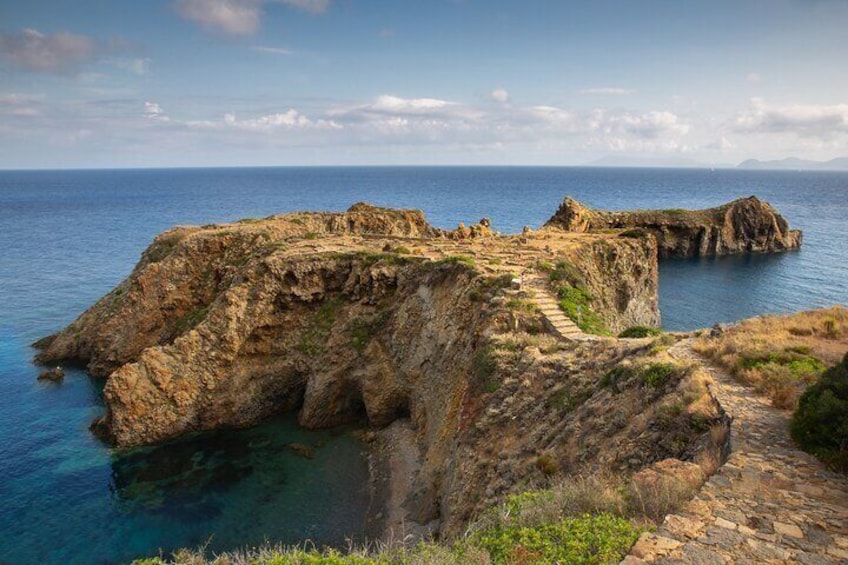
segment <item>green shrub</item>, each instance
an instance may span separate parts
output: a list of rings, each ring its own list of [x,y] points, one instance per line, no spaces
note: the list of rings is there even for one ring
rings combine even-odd
[[[536,466],[545,476],[550,476],[560,471],[560,467],[556,460],[549,454],[540,454],[536,460]]]
[[[826,463],[843,472],[848,472],[848,353],[842,361],[824,372],[818,382],[808,387],[800,398],[792,419],[790,431],[793,438],[802,449],[815,455]]]
[[[324,552],[319,552],[315,550],[307,550],[293,549],[280,554],[265,561],[265,565],[388,565],[392,562],[389,559],[380,557],[372,557],[354,554],[343,554],[335,550],[327,550]]]
[[[543,272],[550,273],[555,269],[554,264],[548,261],[544,260],[539,260],[536,266],[538,270]]]
[[[403,246],[398,246],[393,249],[393,253],[400,254],[411,254],[411,250],[407,247]]]
[[[641,338],[657,336],[663,333],[660,328],[639,325],[628,328],[621,332],[618,336],[620,338]]]
[[[478,391],[488,393],[494,393],[499,387],[499,383],[495,378],[495,374],[497,367],[497,361],[494,356],[494,348],[488,345],[477,350],[472,361],[472,372],[473,382]]]
[[[646,387],[655,390],[664,387],[676,370],[676,365],[669,363],[652,363],[642,368],[640,372],[642,380]]]
[[[616,563],[623,557],[638,537],[638,531],[628,520],[608,514],[588,515],[566,518],[557,522],[533,527],[495,527],[475,534],[470,542],[488,551],[494,565],[518,563],[549,564],[584,564],[588,565]]]
[[[577,286],[561,285],[558,289],[557,293],[559,300],[558,304],[561,310],[584,332],[599,335],[609,335],[609,331],[604,320],[597,313],[592,310],[591,305],[592,296],[584,286]]]
[[[649,233],[647,230],[640,228],[634,228],[623,231],[619,234],[619,237],[633,239],[637,239],[644,238]]]
[[[549,273],[549,280],[553,283],[558,283],[562,282],[574,287],[585,287],[585,280],[579,270],[570,263],[563,261],[557,261],[553,268]]]
[[[532,300],[521,298],[512,298],[506,302],[505,307],[512,311],[518,311],[532,314],[538,311],[538,305]]]
[[[475,261],[472,257],[461,255],[451,255],[453,256],[448,256],[436,262],[438,263],[445,264],[460,264],[465,265],[471,267],[475,267]]]
[[[757,370],[766,373],[786,374],[788,378],[809,383],[814,381],[825,370],[825,366],[820,360],[805,353],[800,353],[792,348],[788,348],[783,351],[753,356],[739,356],[738,369]],[[780,370],[785,367],[785,371]]]
[[[621,384],[630,379],[634,373],[630,367],[623,365],[619,365],[607,372],[602,378],[600,382],[600,385],[605,388],[610,388],[615,393],[619,393],[621,390]]]

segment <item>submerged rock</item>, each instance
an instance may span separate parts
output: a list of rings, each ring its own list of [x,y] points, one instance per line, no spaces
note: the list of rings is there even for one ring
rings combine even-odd
[[[58,366],[57,367],[41,371],[38,376],[38,380],[44,380],[52,382],[61,382],[64,378],[65,374],[63,368]]]
[[[304,458],[309,459],[313,459],[316,454],[316,448],[305,444],[295,442],[293,443],[287,444],[287,448],[297,455]]]

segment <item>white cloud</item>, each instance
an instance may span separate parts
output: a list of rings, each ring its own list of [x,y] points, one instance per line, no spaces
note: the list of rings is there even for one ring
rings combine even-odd
[[[24,29],[18,33],[0,33],[0,56],[14,66],[25,70],[41,72],[67,72],[75,70],[81,65],[94,59],[97,55],[97,42],[92,38],[63,31],[51,34],[45,34],[33,29]]]
[[[171,121],[161,106],[157,103],[146,101],[144,104],[143,116],[147,119],[162,123]]]
[[[139,76],[147,74],[149,72],[151,60],[150,58],[135,58],[131,59],[116,59],[111,62],[116,67],[128,71]]]
[[[218,119],[196,120],[180,120],[168,117],[158,104],[151,102],[145,103],[145,116],[168,126],[211,132],[263,132],[282,142],[294,143],[307,139],[319,145],[331,143],[378,145],[382,144],[419,145],[449,143],[480,147],[497,143],[506,148],[510,144],[571,145],[578,147],[602,147],[617,151],[684,151],[688,146],[683,139],[689,130],[689,124],[670,111],[637,112],[598,110],[586,113],[559,107],[542,105],[523,107],[500,104],[495,106],[477,107],[431,97],[408,98],[384,94],[367,103],[345,107],[319,107],[307,114],[296,108],[248,117],[241,117],[229,112]],[[292,137],[288,132],[298,132],[298,137]]]
[[[576,120],[575,114],[570,111],[556,107],[550,106],[534,106],[527,109],[528,114],[544,122],[551,124],[574,124]]]
[[[373,112],[394,113],[417,114],[427,114],[444,109],[454,104],[444,100],[429,98],[424,98],[406,99],[390,95],[380,95],[377,100],[367,108]]]
[[[615,87],[599,87],[597,88],[591,88],[580,90],[579,93],[585,95],[606,95],[625,96],[634,94],[636,91],[628,89]]]
[[[793,134],[801,138],[810,138],[825,141],[848,135],[848,104],[824,105],[793,105],[777,106],[768,104],[762,99],[756,98],[751,100],[751,107],[737,118],[735,125],[736,131],[747,133],[774,134]]]
[[[500,87],[493,90],[490,94],[490,98],[495,101],[503,104],[508,102],[510,97],[508,91]]]
[[[6,94],[0,94],[0,105],[5,105],[14,106],[27,104],[39,101],[44,97],[41,95],[14,93],[8,93]]]
[[[164,111],[159,104],[150,102],[144,102],[144,114],[148,116],[156,116],[163,115]]]
[[[7,94],[0,94],[0,115],[28,118],[40,116],[41,112],[39,106],[44,96],[37,95],[14,93]]]
[[[256,33],[260,26],[264,6],[269,3],[283,4],[300,10],[312,13],[321,13],[326,11],[330,5],[330,0],[175,0],[175,7],[178,13],[184,18],[200,25],[207,30],[216,31],[231,35],[251,35]]]
[[[296,109],[290,109],[285,112],[270,114],[248,119],[240,120],[232,113],[225,114],[223,120],[223,126],[245,130],[268,131],[279,129],[341,129],[342,126],[330,120],[313,120],[301,114]]]
[[[325,12],[328,8],[331,0],[275,0],[277,1],[290,6],[312,13],[320,13]]]
[[[260,0],[176,0],[176,10],[184,18],[199,24],[206,29],[222,32],[231,35],[246,35],[253,34],[258,30],[262,5]]]
[[[595,132],[618,135],[624,134],[642,139],[656,139],[662,137],[677,136],[687,134],[690,128],[689,124],[685,123],[675,113],[668,111],[654,111],[638,114],[627,112],[610,112],[599,108],[593,112],[589,120],[590,129]]]
[[[760,73],[752,72],[747,75],[746,80],[748,83],[753,84],[758,84],[762,81]]]
[[[721,136],[719,139],[711,143],[705,145],[703,148],[712,151],[719,151],[721,152],[731,150],[736,148],[736,145],[725,136]]]
[[[294,51],[290,49],[277,47],[259,46],[252,46],[251,49],[258,52],[278,55],[285,56],[289,56],[294,55]]]

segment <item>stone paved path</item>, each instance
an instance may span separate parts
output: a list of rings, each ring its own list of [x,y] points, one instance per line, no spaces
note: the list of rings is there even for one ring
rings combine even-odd
[[[535,294],[535,301],[540,311],[550,323],[558,337],[573,341],[590,340],[595,337],[585,333],[569,318],[562,312],[555,298],[548,289],[546,281],[540,277],[526,272],[522,277],[522,284]]]
[[[705,565],[779,563],[814,565],[848,564],[848,478],[828,471],[815,458],[795,448],[788,434],[789,413],[772,408],[764,398],[755,395],[753,390],[736,382],[725,372],[709,365],[692,351],[690,338],[677,343],[670,351],[676,358],[696,361],[703,364],[713,377],[712,392],[731,418],[731,453],[727,462],[707,481],[698,494],[678,515],[669,515],[655,533],[643,535],[621,565],[692,563]]]

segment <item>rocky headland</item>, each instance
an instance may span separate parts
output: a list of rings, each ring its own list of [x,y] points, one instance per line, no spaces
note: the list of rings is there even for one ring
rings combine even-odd
[[[440,536],[457,536],[472,518],[513,492],[551,479],[604,469],[627,475],[669,460],[704,463],[706,453],[720,459],[729,423],[700,370],[667,354],[674,337],[612,338],[626,328],[658,325],[657,262],[660,256],[783,250],[797,247],[802,240],[768,204],[749,198],[707,211],[610,213],[591,211],[568,200],[543,228],[518,235],[496,235],[488,220],[448,231],[431,227],[420,211],[382,209],[359,203],[343,213],[296,213],[223,225],[175,228],[157,236],[129,277],[58,334],[39,341],[39,363],[73,360],[85,363],[93,376],[105,378],[106,412],[92,428],[119,447],[153,443],[194,431],[251,425],[276,412],[297,411],[300,425],[313,428],[366,421],[375,446],[395,448],[403,458],[383,466],[396,471],[392,491],[386,513],[394,523],[411,522]],[[398,484],[398,468],[406,479]]]
[[[648,231],[656,238],[660,257],[708,257],[747,252],[779,252],[800,248],[803,234],[798,230],[790,230],[787,221],[769,204],[751,196],[713,208],[701,210],[668,209],[662,210],[606,211],[591,209],[572,199],[566,198],[554,216],[547,222],[547,226],[578,233],[598,232],[613,229],[631,229]]]

